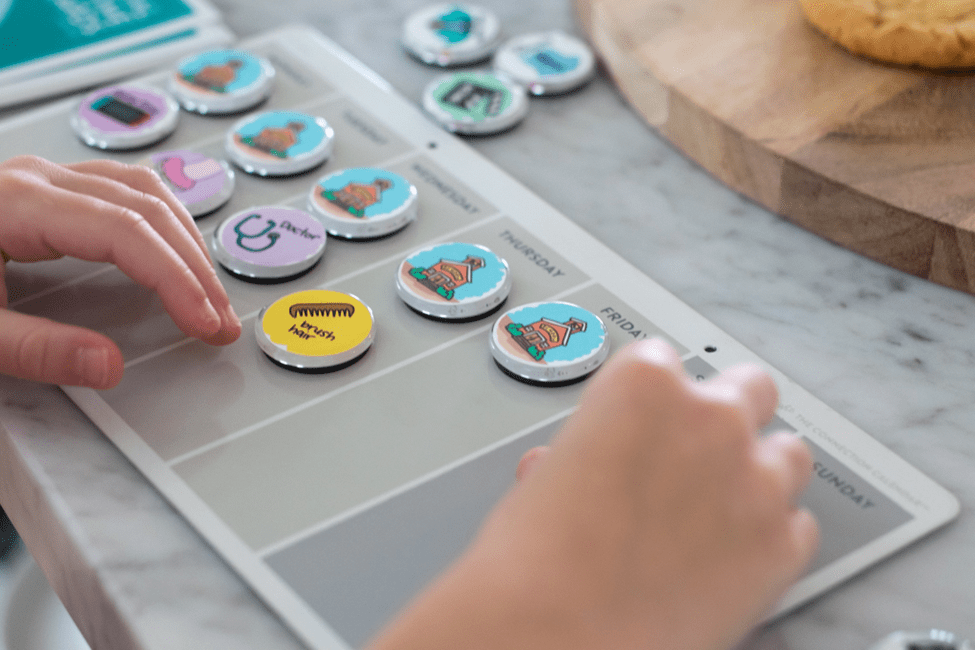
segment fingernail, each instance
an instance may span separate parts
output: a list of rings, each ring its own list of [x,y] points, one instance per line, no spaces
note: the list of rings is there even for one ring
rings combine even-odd
[[[224,314],[226,323],[231,326],[236,327],[240,327],[240,321],[232,306],[229,302],[225,309]]]
[[[212,304],[209,299],[205,299],[202,314],[204,326],[204,334],[209,335],[215,334],[220,330],[222,322],[220,316]]]
[[[95,387],[103,387],[108,384],[109,372],[109,350],[100,348],[79,348],[75,354],[75,363],[76,369],[84,385]]]

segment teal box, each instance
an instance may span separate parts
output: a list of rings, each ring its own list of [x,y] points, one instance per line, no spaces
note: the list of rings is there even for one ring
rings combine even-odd
[[[0,70],[37,60],[52,57],[163,25],[168,22],[192,16],[194,12],[193,6],[182,0],[0,0]]]

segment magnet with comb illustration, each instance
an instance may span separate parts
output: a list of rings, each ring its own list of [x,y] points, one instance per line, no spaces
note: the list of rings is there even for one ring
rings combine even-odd
[[[280,282],[294,278],[310,270],[323,256],[327,239],[324,226],[319,220],[305,211],[283,206],[260,206],[244,210],[229,217],[215,229],[211,242],[211,249],[214,259],[224,268],[240,278],[257,282]]]
[[[359,360],[371,346],[374,336],[374,317],[370,308],[354,295],[335,291],[317,289],[297,292],[282,297],[261,311],[255,323],[255,333],[259,347],[273,362],[290,370],[312,373],[336,370],[346,367]]]

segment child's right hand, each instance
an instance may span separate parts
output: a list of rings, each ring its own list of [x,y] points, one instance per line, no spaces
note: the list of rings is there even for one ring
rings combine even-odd
[[[818,544],[818,527],[812,515],[795,504],[812,472],[811,453],[799,437],[785,433],[759,437],[758,430],[773,418],[778,395],[770,376],[753,366],[741,366],[700,384],[688,377],[677,354],[661,341],[635,343],[619,352],[590,382],[578,408],[544,453],[534,452],[522,461],[519,482],[495,509],[467,553],[380,638],[372,650],[486,650],[516,648],[539,650],[666,650],[719,650],[730,647],[761,619],[810,562]]]

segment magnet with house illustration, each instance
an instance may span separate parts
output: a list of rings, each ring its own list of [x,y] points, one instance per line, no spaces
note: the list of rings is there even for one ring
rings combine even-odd
[[[254,107],[268,97],[273,87],[275,70],[268,60],[245,51],[235,50],[215,50],[194,55],[180,61],[169,80],[169,89],[186,110],[204,114],[223,114],[239,112]]]
[[[500,308],[510,292],[512,281],[507,262],[486,247],[474,244],[453,242],[439,244],[416,251],[403,260],[396,274],[396,287],[399,296],[408,306],[423,315],[437,319],[463,321],[484,317]]]
[[[601,365],[609,353],[609,340],[604,323],[597,315],[579,306],[565,302],[552,301],[528,304],[509,310],[494,323],[490,339],[490,347],[495,360],[507,374],[523,381],[545,385],[563,385],[584,379]]]
[[[228,158],[248,173],[264,176],[285,176],[307,171],[323,163],[331,154],[334,142],[334,131],[324,118],[293,111],[269,111],[247,116],[238,121],[227,134],[225,145]]]
[[[389,235],[401,229],[417,218],[417,190],[413,184],[398,174],[379,168],[361,167],[336,171],[321,178],[312,187],[308,196],[308,208],[321,219],[327,230],[332,236],[349,239],[371,239]]]

